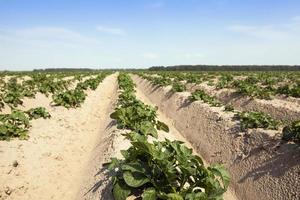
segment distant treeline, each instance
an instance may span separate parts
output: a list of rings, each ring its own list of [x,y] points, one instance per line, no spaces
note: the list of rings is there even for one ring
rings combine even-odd
[[[179,65],[175,66],[166,66],[168,67],[162,66],[154,66],[149,68],[150,71],[300,71],[300,65],[250,65]]]
[[[43,72],[54,72],[69,71],[95,71],[94,69],[84,68],[46,68],[44,69],[35,69],[32,71]]]
[[[95,71],[124,71],[122,70],[127,71],[133,71],[140,70],[142,69],[132,68],[107,68],[103,69],[99,68],[100,69],[81,68],[46,68],[44,69],[35,69],[32,71],[41,72],[66,72],[70,71],[68,72],[77,71],[81,71],[85,72],[84,71],[88,72]]]

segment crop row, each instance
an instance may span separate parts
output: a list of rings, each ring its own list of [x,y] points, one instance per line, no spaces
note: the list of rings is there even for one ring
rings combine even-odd
[[[208,95],[204,90],[200,89],[192,92],[190,98],[189,97],[190,102],[201,100],[201,101],[215,107],[219,107],[224,106],[224,111],[229,112],[234,112],[235,114],[234,119],[240,121],[241,130],[249,129],[254,128],[259,128],[277,130],[283,125],[282,134],[282,139],[286,141],[292,141],[300,144],[300,120],[294,121],[288,124],[284,124],[283,122],[273,119],[269,114],[263,112],[245,111],[241,112],[235,110],[231,104],[226,104],[224,105],[220,102],[213,96]],[[162,76],[150,75],[143,73],[138,73],[142,78],[146,79],[151,82],[155,85],[160,86],[165,86],[172,85],[172,92],[181,92],[186,91],[185,84],[178,80],[171,79],[165,74]]]
[[[86,90],[88,88],[95,89],[97,86],[107,74],[105,73],[101,73],[95,78],[90,78],[84,81],[83,80],[83,75],[76,75],[73,79],[63,80],[68,76],[62,77],[62,75],[54,76],[55,75],[48,76],[48,74],[38,73],[32,73],[30,79],[22,81],[22,83],[18,83],[18,77],[12,77],[6,82],[1,78],[0,85],[1,90],[0,97],[0,109],[4,109],[3,108],[6,103],[10,108],[15,108],[19,105],[23,105],[23,98],[26,97],[31,98],[35,98],[36,93],[39,92],[47,96],[50,94],[54,95],[52,97],[54,103],[61,105],[59,98],[64,95],[64,93],[68,94],[69,92],[72,96],[72,92],[76,95],[69,87],[74,81],[78,81],[76,88],[75,87],[76,91],[82,90]],[[70,104],[65,104],[66,107],[73,107],[77,105]],[[90,75],[88,74],[84,76]]]
[[[213,87],[217,90],[225,88],[230,88],[234,89],[241,94],[246,96],[259,98],[262,99],[271,99],[278,95],[284,95],[290,97],[300,98],[300,73],[294,72],[282,72],[278,73],[274,72],[254,72],[250,73],[234,72],[209,72],[203,73],[163,72],[155,72],[156,76],[153,76],[153,78],[157,83],[162,84],[173,83],[173,85],[180,84],[181,81],[184,81],[188,83],[194,83],[198,84],[206,82],[208,85]]]
[[[120,92],[118,104],[111,116],[111,118],[116,120],[118,128],[128,130],[124,134],[125,138],[130,141],[131,145],[127,150],[120,151],[124,159],[112,158],[108,168],[113,174],[113,195],[116,200],[124,200],[129,196],[133,195],[144,200],[169,199],[174,200],[215,199],[222,199],[223,194],[227,189],[229,182],[229,175],[222,165],[214,165],[206,168],[201,158],[195,154],[180,141],[171,141],[167,139],[162,140],[158,140],[158,130],[169,132],[168,126],[157,119],[157,109],[145,104],[136,98],[135,94],[134,83],[128,74],[121,73],[118,78]]]
[[[87,94],[84,92],[88,89],[95,90],[99,84],[109,73],[98,73],[96,77],[90,77],[83,81],[83,77],[92,75],[90,74],[80,75],[76,74],[75,78],[68,80],[64,80],[67,75],[58,74],[58,76],[39,73],[31,73],[31,79],[26,80],[21,83],[18,82],[18,76],[20,79],[20,75],[9,79],[7,83],[2,80],[1,84],[0,103],[0,112],[7,104],[12,111],[8,114],[0,114],[0,140],[8,140],[11,138],[17,137],[21,139],[28,139],[28,131],[30,127],[30,121],[41,117],[46,118],[50,118],[51,116],[44,107],[38,107],[30,109],[27,111],[22,111],[18,109],[18,106],[23,105],[23,97],[35,98],[36,93],[39,92],[47,96],[52,93],[52,102],[54,106],[63,106],[67,108],[72,108],[79,107],[84,101]],[[79,81],[74,89],[68,89],[68,87],[74,80]]]

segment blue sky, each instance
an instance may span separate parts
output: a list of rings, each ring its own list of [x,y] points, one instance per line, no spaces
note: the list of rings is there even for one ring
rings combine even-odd
[[[0,0],[0,69],[10,69],[19,70],[49,67],[91,67],[95,68],[120,67],[147,67],[155,65],[203,64],[300,64],[300,0],[157,0],[100,0],[96,1],[80,0]]]

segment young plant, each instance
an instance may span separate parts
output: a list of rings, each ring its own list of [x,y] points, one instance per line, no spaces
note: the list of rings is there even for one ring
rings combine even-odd
[[[116,111],[109,116],[113,119],[117,120],[118,126],[118,128],[124,128],[132,130],[144,135],[151,135],[156,138],[157,138],[157,132],[155,128],[160,129],[167,131],[168,131],[168,127],[162,122],[156,120],[156,111],[157,109],[150,106],[143,104],[140,100],[136,100],[132,102],[118,108],[116,108]]]
[[[236,118],[240,120],[241,122],[241,129],[244,130],[250,128],[259,128],[270,129],[274,130],[278,128],[279,122],[275,120],[269,115],[265,113],[261,112],[251,112],[245,111],[247,112],[241,112],[236,114]]]
[[[277,93],[280,94],[285,94],[285,95],[294,97],[299,98],[300,96],[300,84],[295,84],[297,85],[288,85],[282,86],[277,89]]]
[[[237,81],[233,82],[234,85],[237,89],[239,93],[253,98],[256,97],[260,99],[265,99],[270,100],[274,92],[272,88],[270,87],[263,88],[259,88],[258,86],[253,83],[246,81]]]
[[[17,137],[21,139],[27,139],[28,137],[27,133],[30,126],[29,122],[29,118],[25,115],[25,113],[19,110],[13,110],[11,114],[1,114],[0,117],[0,140],[8,140],[11,138]]]
[[[186,86],[180,82],[179,81],[175,81],[172,85],[172,91],[175,92],[182,92],[186,90]]]
[[[57,94],[53,95],[53,102],[54,102],[56,106],[63,106],[67,108],[73,108],[80,107],[83,102],[84,102],[86,95],[83,90],[79,89],[75,89],[73,90],[68,90],[64,92]]]
[[[221,76],[216,86],[217,89],[227,88],[231,86],[231,82],[233,81],[233,76],[229,74],[225,74]]]
[[[117,120],[118,127],[130,129],[132,131],[123,135],[132,143],[129,149],[121,151],[124,159],[120,159],[112,158],[109,164],[108,169],[114,173],[113,180],[113,195],[115,200],[126,200],[128,196],[133,195],[137,198],[147,200],[164,200],[162,199],[187,200],[206,199],[217,200],[222,199],[222,195],[227,189],[230,178],[228,172],[220,165],[205,167],[202,160],[199,156],[193,154],[191,149],[184,146],[183,142],[169,140],[148,142],[148,135],[151,135],[157,139],[156,129],[169,129],[166,125],[156,119],[156,109],[146,105],[136,99],[134,94],[133,83],[130,83],[129,76],[125,74],[119,74],[119,87],[123,90],[119,98],[119,106],[114,113],[110,114],[112,118]],[[128,82],[123,85],[122,80]]]
[[[36,108],[32,108],[27,111],[26,112],[26,113],[28,116],[30,120],[35,119],[42,118],[47,119],[45,118],[50,118],[51,116],[46,110],[44,107],[38,107]]]
[[[136,133],[131,133],[131,142],[132,146],[128,149],[121,152],[124,158],[120,160],[113,158],[108,168],[115,173],[113,180],[113,195],[116,200],[126,200],[127,197],[133,194],[138,197],[148,200],[165,199],[183,200],[206,199],[217,200],[222,199],[222,195],[227,189],[230,180],[230,176],[223,166],[216,165],[206,168],[203,163],[202,159],[198,156],[193,154],[191,149],[185,147],[183,143],[179,141],[170,141],[166,139],[163,141],[157,141],[150,143],[142,136]]]
[[[207,94],[206,94],[204,90],[199,89],[194,92],[193,92],[189,98],[192,101],[202,100],[202,101],[211,105],[214,106],[218,107],[221,106],[221,103],[217,101],[215,97],[212,97]]]
[[[293,123],[289,125],[284,127],[282,133],[283,133],[282,138],[283,140],[288,141],[292,141],[299,144],[300,146],[300,120],[296,120],[298,121],[291,122]]]
[[[22,105],[23,103],[22,99],[23,97],[21,93],[17,90],[13,90],[7,89],[3,96],[3,101],[12,108],[16,108],[18,105]]]
[[[137,100],[134,94],[134,84],[131,79],[127,74],[120,74],[118,79],[119,81],[119,88],[123,90],[119,97],[118,107],[115,110],[110,116],[113,119],[117,120],[118,128],[123,129],[129,129],[143,135],[151,135],[156,138],[157,136],[157,132],[156,128],[159,130],[163,130],[167,132],[169,131],[168,126],[156,119],[157,115],[156,113],[157,109],[145,104],[141,101]]]

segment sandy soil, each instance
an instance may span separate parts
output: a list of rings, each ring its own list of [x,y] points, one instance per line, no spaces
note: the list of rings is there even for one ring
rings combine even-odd
[[[32,122],[32,127],[29,132],[30,138],[25,141],[16,139],[9,142],[4,141],[0,141],[0,199],[32,199],[75,199],[81,185],[82,179],[85,175],[86,165],[89,161],[93,150],[102,136],[103,125],[110,113],[109,109],[114,101],[116,82],[116,73],[106,78],[94,92],[90,91],[86,100],[81,108],[67,110],[69,109],[61,107],[48,107],[52,118],[47,120],[39,119]],[[49,99],[45,98],[32,99],[33,102],[25,102],[25,107],[33,105],[49,105]]]
[[[208,94],[213,96],[217,98],[218,100],[224,104],[228,104],[229,103],[233,105],[236,110],[243,111],[261,111],[270,114],[274,119],[283,121],[284,122],[288,122],[296,120],[300,117],[300,108],[298,103],[285,100],[275,97],[274,99],[270,100],[257,99],[257,98],[252,99],[249,97],[238,94],[235,89],[231,89],[225,88],[226,89],[216,90],[213,86],[209,86],[204,83],[199,84],[187,84],[187,91],[192,92],[198,89],[202,89],[208,93]]]
[[[121,136],[122,130],[117,130],[114,121],[109,116],[113,109],[117,100],[117,73],[105,78],[96,91],[88,91],[87,99],[81,108],[67,110],[69,109],[61,107],[51,107],[48,103],[52,100],[39,93],[36,99],[26,99],[24,103],[24,109],[39,105],[45,106],[52,116],[52,118],[47,120],[41,119],[32,121],[32,127],[29,134],[31,139],[25,141],[15,140],[8,142],[0,141],[0,199],[60,199],[73,200],[92,199],[113,200],[109,176],[102,165],[109,161],[110,157],[121,157],[120,150],[129,148],[129,142]],[[160,139],[167,138],[171,140],[180,140],[186,143],[188,147],[192,148],[192,144],[195,149],[200,149],[193,142],[189,143],[175,127],[178,127],[178,121],[168,118],[166,112],[162,109],[164,113],[158,110],[158,119],[169,125],[170,133],[159,132]],[[154,106],[153,104],[141,89],[142,87],[137,88],[137,97],[145,103]],[[225,195],[225,200],[233,200],[238,199],[230,189]],[[184,124],[185,130],[198,131],[195,127],[191,128],[192,124]],[[197,121],[197,124],[201,126],[202,121]],[[222,138],[215,138],[215,140],[222,140]],[[208,163],[212,161],[207,159]],[[176,112],[175,109],[171,112]]]
[[[157,114],[158,114],[158,118],[161,122],[162,121],[168,125],[170,130],[169,133],[163,132],[164,131],[159,131],[159,140],[166,138],[172,141],[173,140],[179,140],[184,142],[186,146],[193,149],[193,152],[196,152],[191,143],[186,139],[180,133],[174,126],[175,122],[174,120],[168,117],[162,112],[158,109]],[[137,98],[141,100],[146,104],[153,106],[158,106],[154,104],[153,104],[143,92],[138,88],[136,88],[136,94]],[[235,200],[237,199],[233,192],[229,189],[224,195],[224,200]],[[208,163],[205,161],[204,159],[204,163]]]
[[[86,199],[93,200],[97,199],[108,200],[114,200],[111,192],[112,186],[109,180],[109,175],[107,171],[101,164],[108,162],[110,157],[114,157],[121,158],[120,150],[127,149],[130,145],[129,141],[124,139],[124,137],[120,134],[125,131],[116,129],[114,121],[109,119],[103,124],[107,124],[106,125],[101,138],[97,143],[94,149],[86,168],[86,172],[84,173],[85,179],[83,177],[82,185],[76,199]],[[179,140],[184,141],[189,148],[193,148],[191,144],[182,136],[174,126],[174,121],[167,117],[163,113],[158,110],[158,119],[164,122],[168,125],[170,129],[170,133],[166,133],[162,131],[159,131],[159,140],[166,138],[173,140]],[[138,89],[137,90],[136,94],[138,99],[142,100],[145,103],[154,106],[148,98]],[[237,199],[232,192],[228,191],[225,195],[225,200],[233,200]],[[128,197],[128,200],[134,199],[134,197]]]
[[[299,171],[300,167],[299,162],[299,148],[296,148],[294,144],[288,143],[280,144],[280,140],[277,136],[276,131],[267,131],[260,129],[255,129],[244,132],[240,132],[238,123],[230,122],[225,115],[221,115],[222,111],[215,109],[200,101],[188,103],[187,100],[190,93],[186,92],[178,93],[172,93],[170,87],[159,87],[155,86],[148,81],[134,76],[134,80],[138,87],[151,101],[155,103],[164,114],[174,120],[173,126],[186,138],[208,163],[223,163],[230,172],[232,177],[231,184],[231,188],[239,199],[247,199],[251,200],[264,199],[278,199],[282,200],[289,199],[299,199]]]

